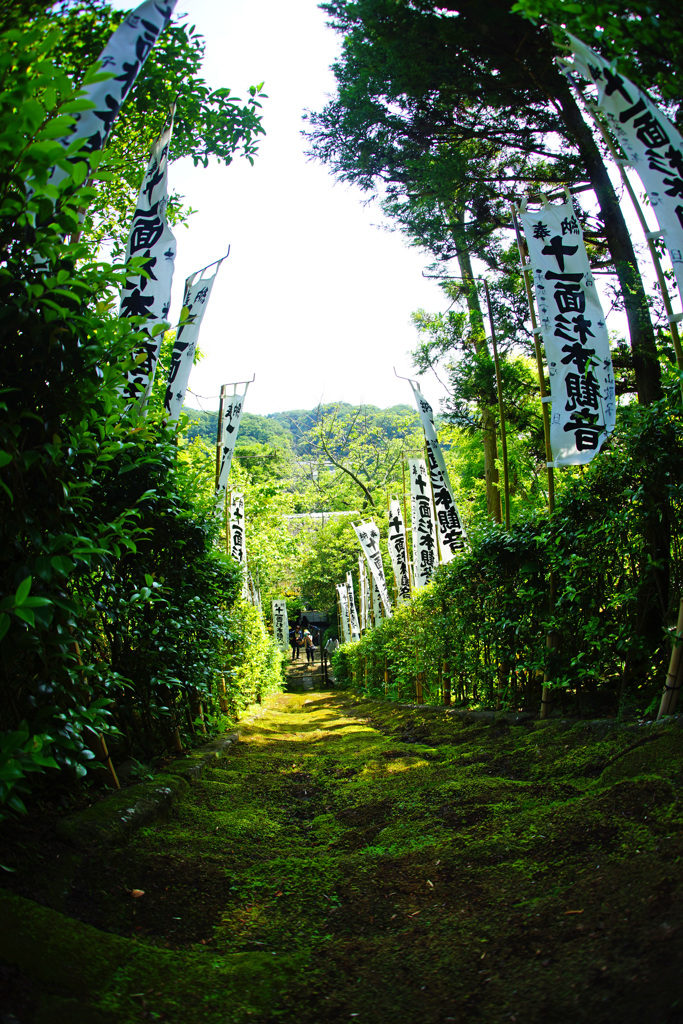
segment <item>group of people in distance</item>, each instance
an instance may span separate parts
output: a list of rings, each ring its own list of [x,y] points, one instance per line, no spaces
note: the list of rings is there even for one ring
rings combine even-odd
[[[317,632],[315,638],[307,627],[302,631],[299,626],[295,626],[290,629],[289,640],[292,650],[292,660],[299,659],[301,647],[304,646],[306,651],[307,661],[314,662],[314,654],[318,637]]]
[[[292,651],[292,660],[299,659],[301,647],[305,647],[307,662],[315,662],[314,654],[320,640],[320,630],[313,626],[309,629],[309,620],[305,616],[302,621],[291,627],[289,631],[289,641]],[[339,645],[339,640],[333,636],[328,641],[324,648],[330,658]]]

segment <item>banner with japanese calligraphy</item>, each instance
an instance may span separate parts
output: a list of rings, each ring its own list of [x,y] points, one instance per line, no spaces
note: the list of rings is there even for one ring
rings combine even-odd
[[[120,317],[138,316],[145,317],[149,322],[144,328],[148,337],[135,355],[142,358],[127,375],[133,397],[147,398],[151,390],[163,336],[163,329],[152,335],[152,329],[167,320],[171,301],[171,289],[176,251],[176,240],[167,222],[166,213],[168,202],[167,167],[172,124],[169,124],[153,144],[137,202],[126,249],[126,263],[132,258],[144,258],[144,273],[136,274],[127,279],[122,290],[120,308]]]
[[[671,259],[680,295],[683,296],[683,139],[677,129],[660,109],[638,87],[622,76],[602,57],[575,37],[569,34],[575,62],[569,66],[598,87],[597,106],[604,114],[627,159],[640,177],[661,230],[664,243]]]
[[[289,629],[286,600],[282,599],[274,599],[272,602],[272,610],[273,632],[275,641],[281,650],[286,650],[289,645]]]
[[[410,482],[413,553],[413,575],[415,588],[421,588],[431,581],[438,565],[437,538],[433,512],[433,505],[430,480],[425,460],[420,459],[408,459]]]
[[[530,257],[540,329],[544,344],[551,390],[550,442],[555,465],[575,465],[589,463],[614,428],[616,415],[615,386],[606,324],[583,242],[582,231],[571,202],[558,205],[547,204],[538,212],[520,211]]]
[[[369,580],[369,584],[371,589],[372,619],[375,627],[379,625],[384,617],[383,612],[383,606],[380,593],[374,577]]]
[[[244,494],[239,492],[232,492],[229,510],[228,526],[229,534],[229,553],[245,570],[246,568],[245,508]]]
[[[341,622],[344,643],[350,643],[352,638],[349,608],[349,603],[348,590],[346,584],[337,585],[337,591],[339,607],[339,614]]]
[[[352,639],[356,641],[360,640],[360,629],[355,599],[353,580],[351,572],[347,572],[346,581],[349,605],[349,610],[351,630]]]
[[[366,567],[364,558],[361,554],[358,559],[359,582],[360,596],[360,628],[363,633],[369,626],[369,600],[370,594]]]
[[[181,315],[172,352],[165,401],[165,409],[169,421],[177,421],[184,403],[188,383],[196,352],[200,327],[217,274],[223,259],[210,266],[215,267],[210,277],[202,277],[206,268],[189,276],[186,280]]]
[[[78,153],[88,154],[103,148],[114,121],[157,39],[168,25],[177,0],[159,2],[148,0],[132,12],[128,13],[99,56],[100,72],[112,76],[103,81],[90,81],[94,76],[91,70],[86,77],[82,98],[94,106],[76,115],[76,122],[69,135],[59,140],[65,148],[80,140],[86,140]],[[57,184],[67,176],[68,171],[56,165],[51,174],[50,183]],[[73,162],[83,162],[75,155],[70,158]]]
[[[391,617],[391,603],[386,582],[379,544],[380,535],[377,527],[373,521],[369,521],[353,526],[357,535],[369,567],[371,576],[374,580],[377,586],[386,617]]]
[[[395,499],[390,501],[389,520],[388,547],[394,575],[399,603],[410,599],[411,593],[411,584],[406,535],[399,501]]]
[[[466,534],[454,497],[443,453],[436,434],[432,407],[426,400],[417,385],[410,381],[425,436],[430,478],[436,512],[436,525],[439,539],[440,561],[444,563],[450,562],[456,552],[465,546]]]
[[[218,471],[217,496],[222,500],[226,490],[235,446],[237,438],[246,395],[249,385],[246,383],[244,391],[241,395],[236,394],[225,398],[222,410],[221,437]]]

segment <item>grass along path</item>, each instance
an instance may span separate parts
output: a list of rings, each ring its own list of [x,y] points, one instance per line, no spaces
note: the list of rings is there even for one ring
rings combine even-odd
[[[332,691],[280,694],[241,726],[239,740],[207,770],[169,817],[139,831],[129,843],[113,851],[92,851],[79,866],[68,892],[51,900],[60,913],[21,900],[5,907],[29,950],[14,958],[37,986],[22,1024],[76,1020],[101,1024],[161,1020],[178,1024],[242,1024],[248,1022],[392,1024],[458,1022],[553,1024],[679,1024],[683,1019],[683,913],[681,805],[683,730],[678,725],[631,731],[586,724],[466,724],[443,709],[387,705]]]

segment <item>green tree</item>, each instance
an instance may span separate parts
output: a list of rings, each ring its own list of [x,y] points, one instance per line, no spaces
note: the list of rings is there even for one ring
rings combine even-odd
[[[339,94],[321,113],[310,115],[312,154],[331,165],[336,176],[370,189],[381,181],[419,194],[425,178],[424,164],[434,165],[440,171],[425,176],[443,204],[464,203],[468,215],[455,249],[467,246],[485,259],[485,238],[500,227],[501,201],[516,199],[549,183],[573,184],[587,179],[595,189],[605,239],[619,284],[628,322],[639,400],[647,404],[661,397],[660,370],[647,300],[639,275],[630,235],[599,150],[564,77],[555,65],[552,36],[509,12],[506,0],[498,0],[485,6],[475,2],[436,4],[431,0],[390,2],[386,0],[336,1],[323,5],[336,29],[345,35],[342,58],[335,66]]]

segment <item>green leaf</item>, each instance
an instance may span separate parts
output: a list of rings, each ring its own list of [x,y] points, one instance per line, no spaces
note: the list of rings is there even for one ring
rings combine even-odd
[[[15,596],[15,606],[22,606],[30,591],[32,582],[32,577],[29,576],[24,579],[17,589]]]

